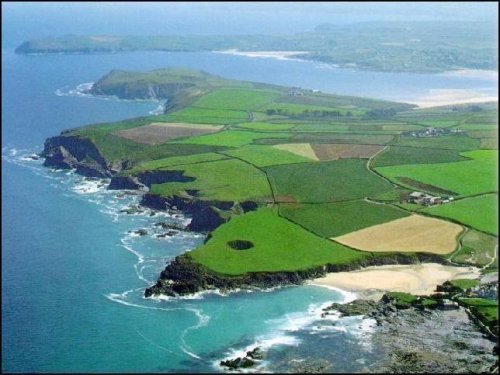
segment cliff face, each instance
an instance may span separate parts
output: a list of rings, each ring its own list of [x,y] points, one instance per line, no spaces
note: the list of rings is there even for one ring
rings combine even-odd
[[[395,264],[412,264],[422,262],[429,262],[444,263],[443,258],[430,254],[416,254],[412,255],[400,254],[391,254],[384,257],[376,256],[368,257],[361,261],[349,264],[329,264],[311,268],[306,270],[292,271],[248,273],[244,275],[232,276],[220,275],[193,261],[189,254],[184,254],[175,258],[162,272],[159,279],[155,285],[145,289],[145,297],[162,294],[173,296],[190,294],[202,291],[218,289],[227,291],[238,288],[248,288],[252,287],[265,288],[288,285],[299,285],[306,280],[324,276],[328,272],[335,272],[350,271],[364,267],[376,265]]]
[[[45,158],[44,166],[60,169],[75,169],[79,174],[91,177],[111,177],[117,170],[112,170],[91,140],[85,138],[74,136],[57,136],[45,140],[44,149],[41,156]]]

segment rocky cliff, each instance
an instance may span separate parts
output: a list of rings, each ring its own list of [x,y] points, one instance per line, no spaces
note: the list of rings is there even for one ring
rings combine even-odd
[[[193,261],[189,254],[184,254],[177,257],[162,271],[159,279],[155,285],[145,290],[145,297],[162,294],[173,296],[190,294],[202,291],[218,289],[224,291],[233,290],[237,288],[268,288],[289,285],[298,285],[309,279],[321,277],[331,272],[349,271],[373,265],[396,264],[412,264],[422,262],[429,262],[444,263],[443,258],[436,255],[418,253],[409,255],[403,254],[391,254],[384,256],[372,256],[355,263],[345,264],[329,264],[305,270],[274,272],[262,272],[233,276],[221,275]]]

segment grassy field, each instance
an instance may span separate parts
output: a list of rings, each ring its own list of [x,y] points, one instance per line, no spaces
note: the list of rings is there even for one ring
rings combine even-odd
[[[175,112],[162,116],[160,120],[175,122],[210,124],[220,124],[224,125],[237,123],[246,121],[248,117],[248,113],[246,111],[242,111],[222,109],[211,109],[191,107],[187,107]]]
[[[208,200],[233,201],[240,202],[253,199],[257,201],[272,201],[270,188],[266,177],[263,172],[247,163],[234,159],[224,160],[171,167],[170,170],[184,170],[184,175],[196,178],[191,182],[172,182],[152,185],[150,193],[166,196],[178,195],[187,190],[199,190],[198,198]]]
[[[233,157],[244,160],[256,166],[261,167],[276,165],[307,162],[311,161],[310,159],[290,152],[277,149],[271,146],[255,145],[247,145],[234,150],[224,151],[224,154]]]
[[[479,140],[469,137],[468,135],[451,135],[435,137],[428,137],[420,138],[408,136],[403,136],[396,142],[391,143],[391,145],[406,147],[413,147],[426,148],[439,149],[456,150],[465,151],[478,149],[480,144]]]
[[[374,225],[387,222],[410,215],[402,210],[396,209],[390,206],[371,203],[361,200],[354,201],[319,204],[280,204],[279,209],[279,214],[315,233],[324,238],[331,238]]]
[[[484,195],[462,199],[449,203],[425,208],[419,211],[436,216],[449,218],[471,227],[491,234],[498,235],[498,194],[488,194]]]
[[[290,134],[284,132],[280,133],[276,132],[275,133],[267,132],[255,132],[239,130],[227,130],[215,134],[193,137],[177,142],[183,144],[197,144],[221,146],[236,147],[240,147],[251,143],[255,140],[262,138],[286,138],[290,136]]]
[[[291,197],[294,201],[317,203],[357,199],[377,195],[392,189],[391,184],[367,170],[366,165],[366,160],[358,159],[344,159],[340,160],[327,162],[305,163],[279,166],[267,167],[266,170],[272,184],[276,197]]]
[[[328,240],[320,238],[298,226],[278,216],[273,209],[263,208],[257,211],[248,213],[234,218],[224,225],[215,230],[208,242],[190,253],[194,260],[213,270],[223,274],[236,275],[252,272],[273,271],[301,270],[330,263],[335,264],[346,264],[360,260],[370,255],[366,253],[355,251]],[[244,240],[252,242],[254,246],[247,250],[234,250],[227,243],[235,240]]]
[[[459,154],[459,151],[455,150],[450,150],[427,148],[404,147],[396,146],[389,146],[386,150],[377,155],[374,159],[371,165],[373,167],[378,167],[409,164],[421,164],[442,163],[460,161],[469,160]]]
[[[498,238],[484,233],[469,229],[462,239],[463,246],[453,255],[452,260],[453,262],[457,263],[470,265],[485,266],[489,264],[495,256],[495,250],[498,245]],[[492,265],[497,265],[496,260]]]
[[[285,131],[290,129],[294,127],[296,125],[292,124],[277,123],[255,122],[244,122],[246,123],[241,123],[237,125],[235,125],[239,128],[248,129],[246,130],[268,131]]]
[[[342,134],[332,133],[322,133],[319,132],[315,133],[297,133],[291,138],[295,142],[329,143],[339,143],[362,144],[366,144],[383,145],[387,144],[393,140],[393,136],[389,135],[371,134],[372,135],[346,133]]]
[[[280,97],[283,93],[277,91],[249,89],[233,88],[223,88],[212,92],[202,97],[192,104],[193,107],[228,110],[249,111],[256,110]]]
[[[228,158],[227,156],[216,153],[203,153],[199,154],[195,154],[182,156],[176,156],[154,160],[149,161],[141,163],[132,169],[124,171],[127,174],[132,174],[137,173],[141,171],[148,170],[167,169],[174,166],[219,160]]]
[[[420,182],[436,186],[443,189],[450,190],[464,196],[489,192],[498,191],[497,174],[497,167],[498,151],[490,150],[478,150],[460,153],[462,156],[470,158],[474,160],[449,163],[404,165],[400,166],[379,167],[375,170],[390,179],[398,183],[398,176],[407,177]]]
[[[373,252],[421,252],[439,254],[443,255],[451,253],[457,249],[457,238],[463,230],[462,226],[446,221],[427,217],[419,215],[411,215],[381,224],[376,225],[336,237],[332,239],[352,248]]]

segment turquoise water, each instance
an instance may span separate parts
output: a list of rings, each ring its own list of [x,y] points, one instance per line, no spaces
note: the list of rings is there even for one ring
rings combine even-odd
[[[356,371],[378,359],[381,354],[369,346],[369,326],[358,320],[320,319],[321,305],[353,297],[347,293],[312,286],[290,287],[270,291],[239,292],[228,295],[204,294],[191,299],[145,300],[142,296],[145,287],[153,283],[167,262],[174,256],[194,248],[203,241],[203,236],[181,232],[170,238],[157,239],[159,221],[186,223],[189,218],[157,214],[127,215],[118,211],[138,201],[138,196],[121,197],[119,192],[108,192],[96,181],[87,180],[66,171],[52,171],[26,156],[42,150],[44,139],[68,128],[143,115],[155,110],[158,103],[108,100],[85,97],[71,92],[81,83],[93,82],[111,69],[144,70],[169,66],[186,66],[233,78],[297,86],[336,93],[387,98],[414,98],[440,88],[474,89],[489,93],[496,90],[496,81],[470,77],[357,72],[311,62],[258,59],[209,53],[150,53],[94,55],[17,56],[12,51],[16,44],[8,35],[37,37],[33,24],[21,31],[21,24],[2,23],[7,48],[2,51],[2,369],[11,372],[193,372],[218,371],[217,362],[259,345],[268,350],[268,358],[261,366],[270,371],[286,371],[292,362],[309,358],[330,360],[337,372]],[[148,236],[139,237],[130,232],[142,228],[148,229]],[[58,28],[60,33],[72,32],[68,25]]]

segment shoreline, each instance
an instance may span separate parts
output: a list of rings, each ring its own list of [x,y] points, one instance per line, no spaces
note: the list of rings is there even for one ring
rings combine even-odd
[[[343,272],[328,273],[325,277],[317,278],[306,283],[310,285],[332,289],[340,289],[347,292],[356,294],[359,298],[374,299],[379,299],[385,292],[394,291],[410,293],[416,295],[428,295],[434,293],[436,286],[453,279],[473,279],[480,276],[480,272],[479,268],[473,267],[465,267],[447,266],[436,263],[423,263],[411,265],[393,265],[371,266],[358,270]]]
[[[297,58],[291,58],[291,56],[303,55],[309,53],[308,51],[241,51],[237,49],[227,49],[229,50],[211,51],[214,53],[225,54],[237,56],[242,56],[256,58],[271,58],[279,60],[302,60]]]
[[[427,94],[421,96],[415,100],[407,101],[410,104],[414,104],[421,108],[428,108],[445,106],[467,104],[493,102],[498,102],[498,95],[494,96],[485,94],[473,89],[430,89]]]

